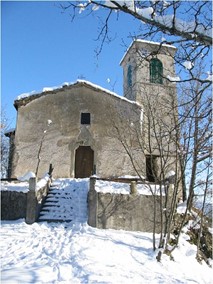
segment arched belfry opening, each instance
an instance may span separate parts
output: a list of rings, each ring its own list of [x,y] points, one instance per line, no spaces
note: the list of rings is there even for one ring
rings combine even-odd
[[[90,146],[80,146],[76,149],[75,156],[75,178],[84,178],[89,177],[93,174],[94,164],[94,152],[91,148]]]

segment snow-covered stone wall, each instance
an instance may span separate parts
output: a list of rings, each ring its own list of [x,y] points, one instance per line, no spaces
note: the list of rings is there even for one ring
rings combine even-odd
[[[2,190],[1,193],[1,220],[15,220],[21,218],[25,218],[26,216],[27,197],[27,193],[25,192],[10,191]]]
[[[132,194],[125,192],[126,190],[127,184],[123,184],[123,190],[122,187],[122,183],[112,187],[120,190],[112,192],[113,191],[106,192],[106,187],[103,193],[99,188],[97,191],[96,178],[90,178],[90,189],[88,195],[88,225],[102,229],[119,229],[133,231],[153,232],[154,226],[156,233],[159,233],[161,229],[161,204],[164,204],[165,200],[165,196],[164,194],[160,196],[159,192],[153,192],[153,186],[151,186],[149,192],[147,190],[147,186],[144,185],[144,190],[140,189],[137,194]]]
[[[13,183],[5,182],[1,182],[1,220],[14,220],[22,218],[26,218],[26,222],[30,224],[36,221],[39,215],[40,210],[49,190],[50,181],[50,177],[46,174],[37,184],[36,178],[32,178],[27,182],[11,182]]]

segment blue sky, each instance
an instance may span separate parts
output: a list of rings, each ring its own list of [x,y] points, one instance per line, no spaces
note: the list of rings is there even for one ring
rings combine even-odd
[[[20,94],[34,90],[38,91],[45,87],[59,86],[64,82],[72,82],[82,77],[86,80],[90,81],[103,87],[112,90],[112,84],[115,84],[115,92],[122,95],[122,68],[118,65],[126,49],[121,39],[123,39],[128,46],[132,41],[128,36],[130,32],[136,32],[139,23],[130,17],[120,15],[119,20],[117,22],[115,12],[110,26],[112,31],[111,36],[116,39],[110,44],[104,46],[103,50],[98,59],[96,58],[94,50],[101,43],[96,41],[100,25],[96,14],[86,17],[85,13],[81,14],[79,18],[72,22],[69,12],[63,13],[59,7],[57,1],[39,2],[34,1],[28,2],[24,1],[20,2],[1,1],[1,8],[2,22],[1,20],[2,31],[1,36],[2,42],[1,46],[2,70],[1,84],[2,88],[1,93],[2,106],[5,110],[10,123],[10,127],[15,127],[16,119],[16,111],[13,106],[13,102]],[[97,14],[104,19],[106,11]],[[109,77],[111,81],[110,85],[107,81]]]
[[[1,72],[1,96],[2,108],[4,109],[9,120],[10,128],[15,127],[16,119],[16,112],[13,103],[17,96],[23,93],[34,91],[39,91],[46,87],[50,87],[59,86],[65,82],[74,82],[79,78],[83,78],[110,90],[114,90],[117,94],[122,95],[123,89],[123,77],[122,68],[118,65],[132,39],[129,34],[137,34],[139,26],[139,21],[127,15],[119,14],[119,20],[117,20],[117,14],[113,11],[113,16],[109,23],[110,35],[114,40],[109,44],[105,44],[103,49],[98,59],[96,58],[95,49],[100,46],[100,42],[96,41],[101,27],[99,16],[103,22],[108,12],[107,10],[101,9],[93,13],[89,17],[85,11],[77,17],[74,22],[71,21],[70,10],[64,13],[60,10],[59,4],[68,2],[54,1],[1,1],[1,57],[2,61]],[[161,40],[161,36],[166,36],[160,33],[155,41]],[[212,59],[208,57],[209,61],[206,68],[209,72],[209,63]],[[110,77],[111,83],[106,82]]]

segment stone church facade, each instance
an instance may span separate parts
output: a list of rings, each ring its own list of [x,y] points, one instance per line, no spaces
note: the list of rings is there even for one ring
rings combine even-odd
[[[88,177],[95,174],[101,177],[115,177],[127,175],[140,176],[150,181],[154,181],[160,166],[160,156],[167,155],[166,171],[175,170],[174,146],[172,140],[168,138],[159,146],[156,139],[153,135],[153,126],[157,125],[154,130],[167,133],[174,128],[176,116],[174,109],[176,102],[176,90],[175,83],[167,79],[175,76],[173,57],[175,52],[175,47],[140,40],[136,40],[131,45],[121,61],[121,65],[123,69],[123,77],[124,97],[121,97],[110,91],[102,88],[87,81],[79,80],[73,84],[65,85],[59,88],[20,98],[13,103],[17,111],[17,122],[15,132],[11,133],[13,142],[10,158],[10,177],[19,177],[28,171],[36,172],[38,167],[38,178],[47,172],[51,163],[54,169],[53,175],[55,178],[62,177],[74,177],[79,178]],[[151,110],[155,112],[158,123],[153,120],[150,124],[150,116]],[[159,121],[164,122],[162,127]]]

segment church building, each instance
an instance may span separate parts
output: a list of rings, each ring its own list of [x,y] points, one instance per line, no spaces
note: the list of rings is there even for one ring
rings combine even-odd
[[[176,170],[175,157],[174,130],[177,117],[176,108],[176,84],[170,79],[175,77],[174,62],[173,58],[176,51],[174,46],[141,40],[134,40],[120,62],[123,69],[123,96],[119,96],[115,93],[87,81],[81,80],[52,89],[44,89],[43,92],[19,97],[14,103],[17,113],[16,131],[8,134],[11,139],[10,143],[11,147],[9,166],[9,177],[16,177],[24,175],[27,171],[32,171],[40,177],[47,172],[51,163],[54,169],[53,174],[54,178],[81,178],[88,177],[94,174],[101,177],[118,177],[126,175],[139,176],[151,182],[157,181],[163,166],[167,172]]]

